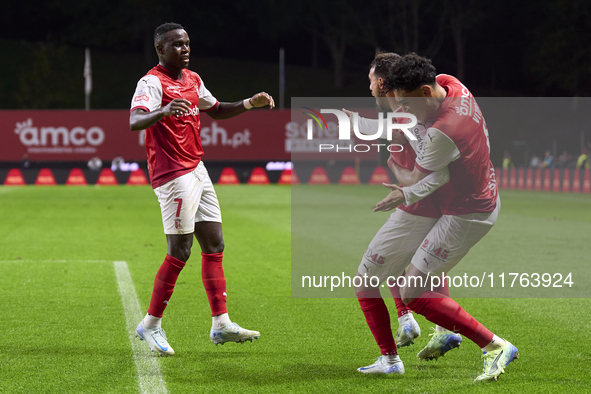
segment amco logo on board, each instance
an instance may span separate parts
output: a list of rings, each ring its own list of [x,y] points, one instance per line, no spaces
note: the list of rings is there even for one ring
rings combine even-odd
[[[29,153],[94,153],[97,147],[103,143],[105,139],[105,132],[99,127],[92,127],[88,129],[81,127],[75,127],[69,130],[65,127],[34,127],[32,119],[29,118],[25,121],[16,123],[15,133],[19,135],[20,142],[29,148]]]

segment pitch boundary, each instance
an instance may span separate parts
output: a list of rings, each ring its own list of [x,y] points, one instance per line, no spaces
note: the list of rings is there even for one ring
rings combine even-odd
[[[126,319],[126,325],[138,373],[138,379],[141,393],[167,393],[167,391],[158,364],[157,358],[155,358],[145,345],[135,338],[135,334],[136,326],[143,317],[135,289],[127,265],[126,261],[115,261],[113,262]]]

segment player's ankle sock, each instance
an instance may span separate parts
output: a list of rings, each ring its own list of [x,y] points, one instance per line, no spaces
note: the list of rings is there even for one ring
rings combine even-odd
[[[400,318],[406,314],[411,312],[410,308],[407,307],[402,301],[399,290],[399,288],[394,282],[394,285],[390,287],[389,288],[395,302],[398,314],[399,319]]]
[[[389,313],[383,299],[382,299],[378,289],[374,289],[356,293],[359,302],[369,327],[380,349],[382,355],[397,355],[397,350],[390,325],[390,318]]]
[[[149,308],[147,313],[150,315],[161,318],[166,307],[172,295],[179,274],[185,265],[186,263],[167,254],[165,259],[156,275],[155,281]]]
[[[383,355],[383,360],[388,364],[394,364],[401,361],[400,357],[396,354],[394,355]]]
[[[161,319],[160,317],[156,317],[149,314],[146,314],[146,315],[143,320],[143,322],[146,327],[153,328],[161,327]]]
[[[213,329],[217,329],[231,323],[228,313],[223,313],[223,314],[212,316],[212,327]]]
[[[220,315],[228,312],[226,305],[226,282],[222,265],[223,253],[208,254],[202,253],[202,279],[211,309],[212,316]]]
[[[489,344],[488,344],[484,347],[481,349],[485,352],[489,352],[498,349],[506,344],[505,340],[493,334],[493,338]]]
[[[445,328],[437,324],[435,328],[435,331],[437,332],[441,332],[448,331]]]
[[[398,318],[399,325],[403,325],[404,324],[410,320],[414,320],[414,317],[411,310],[409,312],[399,317]]]
[[[443,327],[467,337],[482,348],[489,344],[493,338],[494,334],[487,329],[480,323],[470,315],[458,304],[453,299],[446,297],[442,297],[441,294],[428,291],[422,294],[420,298],[416,298],[407,305],[414,311],[421,314],[430,321]]]

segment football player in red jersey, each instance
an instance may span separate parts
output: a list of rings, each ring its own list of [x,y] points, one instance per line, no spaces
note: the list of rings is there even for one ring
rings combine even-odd
[[[166,23],[155,29],[154,42],[160,63],[139,80],[131,103],[130,130],[146,130],[145,141],[151,183],[161,207],[163,224],[168,246],[167,254],[156,276],[150,304],[147,314],[137,327],[136,336],[147,342],[151,350],[158,355],[170,355],[175,354],[161,327],[161,318],[173,292],[179,274],[190,256],[194,235],[201,247],[202,263],[202,278],[212,312],[212,327],[209,337],[214,344],[229,342],[242,342],[259,338],[260,332],[244,329],[230,320],[226,305],[226,285],[222,263],[224,245],[219,204],[212,182],[202,160],[203,152],[200,135],[200,113],[205,112],[214,119],[224,119],[236,116],[254,107],[274,107],[273,97],[264,92],[258,93],[247,99],[231,103],[220,102],[208,91],[199,75],[188,69],[190,57],[190,42],[188,34],[180,24]]]
[[[404,111],[414,114],[420,123],[427,125],[426,139],[419,145],[414,169],[410,170],[394,164],[393,169],[403,188],[390,184],[391,193],[376,205],[375,211],[388,211],[403,203],[407,204],[417,201],[436,190],[442,216],[425,237],[423,242],[412,258],[406,276],[422,279],[408,282],[400,290],[403,302],[414,311],[440,326],[469,338],[483,350],[485,359],[483,372],[475,381],[496,380],[506,366],[518,356],[518,349],[509,342],[495,335],[470,315],[452,299],[431,291],[429,277],[450,271],[492,227],[496,221],[500,208],[500,201],[496,185],[494,169],[491,162],[487,128],[482,113],[470,91],[457,79],[448,75],[436,75],[436,70],[429,60],[412,53],[400,58],[392,68],[389,81],[393,87],[393,95]],[[443,185],[427,185],[417,188],[430,174],[445,169],[449,170],[449,181]],[[422,352],[437,352],[441,345],[437,333]]]
[[[381,355],[374,364],[365,367],[357,368],[359,372],[373,374],[377,373],[396,374],[404,374],[404,366],[397,353],[397,348],[411,345],[420,334],[420,329],[410,310],[402,301],[395,279],[401,276],[425,237],[441,216],[438,198],[433,194],[416,203],[400,206],[386,221],[371,241],[357,269],[357,276],[377,277],[380,281],[375,288],[366,283],[356,287],[356,294],[367,323],[380,349]],[[397,111],[399,107],[395,100],[391,100],[387,96],[392,96],[392,87],[387,81],[391,69],[400,56],[393,53],[378,53],[370,65],[369,76],[371,93],[380,109],[386,111]],[[388,162],[390,168],[394,163],[411,171],[414,167],[417,145],[425,138],[426,128],[419,124],[411,129],[417,141],[408,141],[400,131],[394,134],[392,143],[404,144],[404,149],[400,152],[391,153]],[[395,300],[398,313],[399,328],[394,339],[391,328],[389,312],[380,294],[379,287],[385,280]],[[373,119],[359,118],[359,132],[366,134],[374,134],[379,127],[379,120]],[[459,346],[462,340],[460,334],[448,333],[445,342],[447,347],[443,353]],[[449,297],[448,288],[444,285],[434,290]],[[443,174],[442,184],[448,181],[447,174]],[[353,112],[345,111],[353,120]]]

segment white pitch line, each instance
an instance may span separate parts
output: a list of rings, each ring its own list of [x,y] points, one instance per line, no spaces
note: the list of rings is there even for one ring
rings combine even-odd
[[[127,323],[127,330],[131,344],[138,373],[138,377],[141,393],[167,393],[167,391],[158,365],[157,358],[154,357],[146,345],[135,338],[135,334],[136,326],[143,317],[137,296],[127,265],[126,261],[113,261]]]

